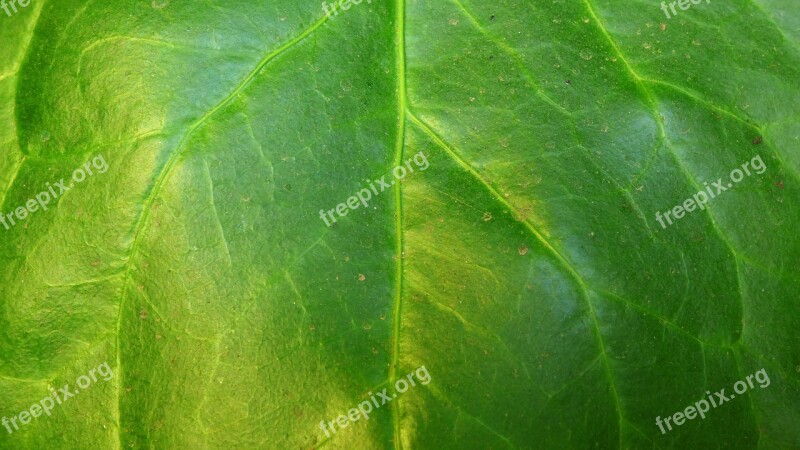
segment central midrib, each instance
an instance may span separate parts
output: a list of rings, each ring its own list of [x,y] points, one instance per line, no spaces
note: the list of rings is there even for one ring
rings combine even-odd
[[[406,92],[405,55],[405,0],[397,0],[395,21],[396,33],[396,43],[397,97],[398,119],[394,166],[398,168],[401,164],[405,144],[404,140],[406,123],[407,98]],[[390,365],[389,380],[393,387],[396,378],[399,363],[401,320],[401,311],[403,267],[402,200],[401,183],[397,182],[394,186],[396,253],[395,290],[393,316],[393,342],[392,361]],[[393,445],[396,450],[402,449],[400,427],[400,398],[391,406],[394,434]]]

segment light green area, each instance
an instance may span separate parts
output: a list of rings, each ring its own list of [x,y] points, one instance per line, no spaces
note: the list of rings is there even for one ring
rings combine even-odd
[[[691,448],[800,449],[800,124],[800,13],[790,0],[712,0],[666,21],[657,2],[610,0],[372,0],[328,20],[318,1],[37,0],[10,18],[0,11],[0,211],[7,214],[99,154],[109,163],[109,172],[94,175],[9,231],[0,227],[0,416],[11,417],[107,360],[115,374],[11,435],[0,427],[0,448],[307,449]],[[424,364],[433,381],[413,389],[327,440],[318,423],[331,420]],[[764,367],[771,386],[753,390],[662,436],[654,418],[668,416]],[[759,154],[768,170],[752,176],[664,230],[655,218]],[[430,164],[329,227],[318,217],[420,151]]]

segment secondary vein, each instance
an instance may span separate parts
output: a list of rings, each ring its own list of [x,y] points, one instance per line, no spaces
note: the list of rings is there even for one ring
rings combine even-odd
[[[116,366],[115,371],[117,383],[117,407],[116,418],[117,424],[118,448],[122,448],[121,423],[121,408],[123,379],[121,341],[121,329],[123,312],[130,282],[134,258],[137,253],[143,231],[154,202],[177,162],[190,137],[217,113],[222,110],[235,100],[267,64],[303,40],[326,22],[328,16],[324,16],[295,37],[289,40],[262,58],[256,66],[236,87],[230,94],[190,126],[158,176],[135,225],[133,242],[131,246],[130,256],[125,266],[123,285],[116,326]]]

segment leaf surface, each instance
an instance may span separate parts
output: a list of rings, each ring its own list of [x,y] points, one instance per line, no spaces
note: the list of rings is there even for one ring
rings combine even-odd
[[[0,233],[0,414],[10,417],[107,360],[115,375],[11,434],[0,431],[1,448],[326,448],[800,448],[800,315],[798,310],[800,198],[800,15],[789,0],[701,2],[667,20],[658,6],[608,0],[538,1],[365,1],[328,18],[316,2],[66,1],[33,3],[9,18],[0,14],[0,209],[6,215],[101,154],[110,168],[77,184],[53,203]],[[655,423],[764,368],[771,381],[663,434]],[[318,422],[330,422],[423,365],[432,377],[327,438]],[[655,219],[758,155],[766,166],[666,228]],[[336,206],[401,165],[414,171],[342,218]],[[337,221],[330,227],[319,217],[332,209]]]

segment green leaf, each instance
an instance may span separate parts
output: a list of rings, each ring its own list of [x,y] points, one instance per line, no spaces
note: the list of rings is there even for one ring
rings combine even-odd
[[[0,414],[22,426],[0,429],[0,448],[478,448],[688,448],[787,449],[800,447],[800,239],[800,82],[800,14],[789,0],[680,3],[669,20],[658,4],[581,0],[570,2],[373,0],[339,7],[329,18],[316,1],[225,2],[37,0],[0,19],[0,210],[10,226],[0,228]],[[25,425],[18,414],[105,363],[114,372]],[[56,183],[93,168],[93,173],[22,219],[16,212]],[[685,423],[674,415],[724,389],[730,400]],[[385,388],[391,401],[343,428],[340,419]],[[392,181],[396,165],[410,172],[384,189],[375,180]],[[404,393],[396,391],[400,379],[418,381]],[[697,209],[700,193],[720,192]],[[726,188],[732,171],[750,171]],[[750,383],[745,393],[732,395],[737,382]],[[347,199],[371,191],[363,204]],[[663,434],[657,420],[673,420]]]

